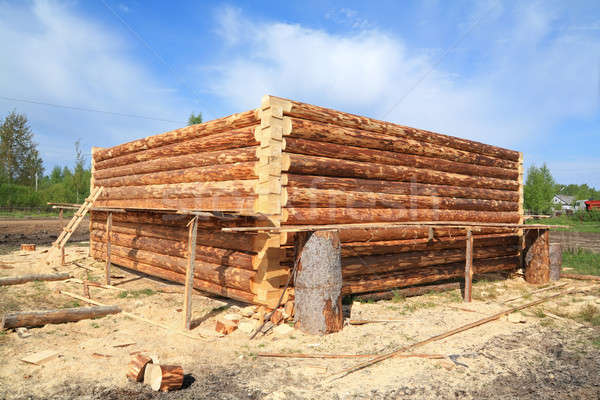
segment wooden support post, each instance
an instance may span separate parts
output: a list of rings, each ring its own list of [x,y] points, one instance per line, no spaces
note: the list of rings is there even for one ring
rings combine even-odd
[[[525,256],[524,260],[525,264],[525,279],[528,283],[535,284],[547,284],[550,280],[550,265],[549,242],[549,229],[537,229],[535,230],[530,230],[526,236],[526,241]]]
[[[312,334],[323,334],[336,332],[341,330],[343,326],[343,318],[341,300],[342,277],[341,268],[341,247],[338,231],[319,231],[313,233],[303,247],[294,282],[295,290],[295,314],[296,326],[303,331]]]
[[[198,222],[198,216],[194,216],[188,225],[189,226],[188,239],[188,264],[186,272],[185,288],[184,293],[184,329],[191,330],[192,305],[192,296],[194,275],[196,251],[197,230]]]
[[[472,288],[473,266],[473,242],[472,231],[469,229],[467,229],[466,248],[465,273],[464,302],[471,302],[472,298]]]
[[[110,239],[112,227],[112,212],[109,212],[107,217],[106,230],[106,234],[107,239],[106,246],[106,255],[105,278],[105,284],[110,286],[111,282],[110,277],[111,255],[111,239]]]

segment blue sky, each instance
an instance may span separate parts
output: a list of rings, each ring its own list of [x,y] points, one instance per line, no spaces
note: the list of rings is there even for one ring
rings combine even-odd
[[[257,107],[262,96],[267,93],[524,151],[526,166],[546,162],[558,182],[600,185],[600,1],[417,1],[343,2],[333,1],[263,2],[65,1],[0,1],[0,117],[15,109],[28,115],[47,169],[73,162],[73,144],[79,137],[86,152],[92,145],[105,147],[183,126],[191,112],[202,112],[206,120]],[[169,120],[173,122],[64,109],[6,100],[2,96]]]

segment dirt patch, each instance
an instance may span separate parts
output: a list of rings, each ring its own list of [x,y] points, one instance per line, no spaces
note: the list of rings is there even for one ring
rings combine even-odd
[[[395,319],[401,322],[346,326],[341,332],[324,336],[312,336],[296,331],[286,335],[269,334],[250,341],[247,334],[238,330],[225,337],[214,337],[215,318],[238,310],[241,304],[195,293],[193,297],[193,316],[200,324],[191,332],[204,335],[206,339],[192,339],[178,334],[182,324],[182,287],[114,266],[113,282],[125,291],[90,288],[92,298],[103,303],[119,305],[122,309],[170,326],[172,330],[165,330],[119,314],[97,319],[30,329],[31,337],[23,338],[13,331],[0,333],[0,398],[16,399],[33,398],[128,399],[180,398],[187,399],[378,399],[399,398],[418,399],[456,398],[598,398],[600,391],[598,372],[600,365],[600,329],[595,318],[588,318],[589,310],[600,305],[600,288],[557,298],[536,308],[525,310],[512,320],[504,318],[419,348],[416,352],[449,356],[441,360],[414,358],[404,359],[394,358],[338,379],[330,379],[333,374],[357,363],[354,359],[280,359],[257,357],[259,352],[360,354],[388,352],[444,332],[506,309],[502,301],[521,295],[527,295],[513,304],[521,304],[557,291],[551,290],[532,296],[526,294],[535,289],[519,278],[490,282],[482,281],[474,284],[473,303],[463,305],[459,291],[372,303],[355,303],[344,306],[353,319]],[[32,282],[22,285],[0,288],[1,311],[84,306],[83,302],[55,293],[59,289],[81,294],[82,286],[74,282]],[[126,364],[137,350],[163,363],[182,365],[187,376],[184,390],[165,394],[153,392],[143,385],[129,382],[125,379]],[[76,278],[102,281],[103,264],[87,258],[87,247],[68,246],[67,266],[54,268],[60,272],[71,272]],[[33,253],[16,251],[0,256],[0,262],[13,266],[12,270],[0,270],[0,276],[51,271],[38,263],[46,247],[41,246]],[[58,351],[60,356],[40,368],[19,361],[22,357],[46,349]],[[568,281],[569,287],[588,287],[588,282]],[[123,342],[136,342],[128,347],[113,347]],[[556,319],[550,318],[545,312],[561,315]],[[73,259],[90,270],[72,264]],[[95,352],[109,357],[93,357]]]
[[[50,244],[57,238],[62,229],[61,221],[57,218],[34,218],[30,219],[0,219],[0,246],[5,248],[9,246],[20,245],[21,243]],[[72,242],[89,240],[89,219],[87,215],[70,238]],[[70,219],[64,218],[63,224],[67,224]]]

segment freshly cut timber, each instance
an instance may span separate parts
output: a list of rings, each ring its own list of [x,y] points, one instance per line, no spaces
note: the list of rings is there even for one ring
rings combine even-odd
[[[182,284],[188,276],[188,287],[273,309],[290,303],[297,316],[303,305],[297,294],[302,278],[291,274],[297,259],[299,243],[312,231],[322,230],[324,225],[337,226],[342,294],[352,294],[381,291],[465,277],[465,262],[473,258],[472,272],[507,271],[526,266],[529,281],[545,279],[541,263],[520,264],[524,255],[523,222],[523,156],[516,151],[272,96],[265,96],[254,110],[109,147],[92,149],[91,191],[102,188],[90,211],[90,253],[94,258]],[[334,303],[318,310],[331,316],[329,331],[334,331],[339,316]],[[197,225],[195,241],[189,237],[188,227],[192,218]],[[472,248],[467,258],[467,228],[471,231]],[[294,225],[293,232],[277,232],[268,228],[284,228]],[[543,254],[535,243],[529,254]],[[370,227],[345,226],[341,224],[366,224]],[[259,232],[241,229],[263,227]],[[386,225],[407,222],[412,226]],[[110,230],[105,229],[110,217]]]
[[[144,383],[150,386],[154,391],[163,391],[163,392],[180,389],[183,384],[184,375],[182,366],[169,365],[149,364],[145,367],[144,379]]]
[[[144,380],[144,376],[145,370],[147,365],[153,362],[151,358],[147,356],[141,354],[137,354],[131,361],[128,366],[128,371],[126,375],[128,379],[134,382],[141,382]]]
[[[3,316],[0,329],[5,329],[21,327],[29,327],[42,326],[48,324],[54,324],[78,321],[84,319],[89,319],[120,313],[121,309],[117,306],[103,306],[101,307],[87,307],[69,308],[57,310],[31,311],[18,312],[8,313]]]
[[[14,285],[21,284],[34,281],[57,281],[69,279],[71,275],[67,273],[60,273],[56,274],[36,274],[26,275],[11,277],[4,277],[0,278],[0,286]]]

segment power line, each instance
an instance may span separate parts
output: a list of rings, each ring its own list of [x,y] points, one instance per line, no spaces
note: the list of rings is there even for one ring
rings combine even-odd
[[[485,12],[470,26],[468,30],[463,33],[451,46],[447,48],[433,65],[410,87],[390,109],[384,114],[379,118],[385,119],[397,106],[401,104],[406,97],[418,86],[421,84],[434,69],[436,67],[442,62],[444,58],[460,44],[481,22],[485,16],[486,16],[496,7],[493,5]]]
[[[172,65],[167,62],[165,58],[164,58],[135,30],[104,0],[100,0],[106,8],[129,30],[131,34],[143,44],[155,57],[159,59],[161,63],[167,67],[172,76],[177,77],[174,69]],[[201,104],[199,105],[210,115],[211,114],[207,107]],[[196,92],[195,88],[191,88],[191,90]],[[181,82],[178,83],[181,84]]]
[[[140,115],[116,112],[109,111],[75,106],[64,105],[34,100],[17,98],[9,97],[0,95],[0,99],[5,99],[3,100],[25,103],[48,106],[59,108],[69,109],[79,111],[91,112],[100,113],[125,117],[151,120],[175,123],[188,123],[185,121],[171,120],[162,118],[152,117]]]

